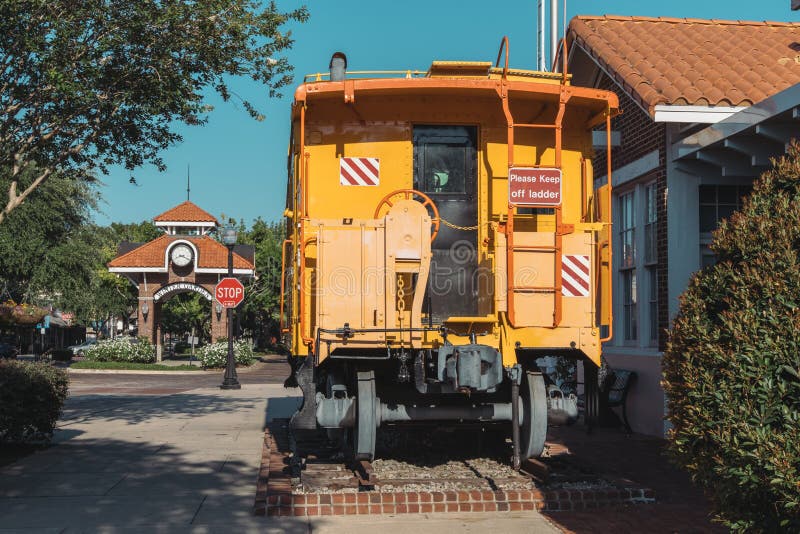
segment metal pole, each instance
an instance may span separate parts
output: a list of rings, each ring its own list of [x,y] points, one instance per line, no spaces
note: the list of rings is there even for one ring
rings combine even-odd
[[[233,333],[232,308],[227,308],[228,336],[227,364],[223,382],[220,389],[242,389],[238,380],[233,349]],[[233,245],[228,245],[228,277],[233,277]]]
[[[558,0],[551,0],[550,9],[550,16],[551,20],[550,27],[550,57],[551,71],[555,71],[555,64],[558,47]]]
[[[538,22],[537,33],[538,39],[537,62],[537,71],[546,71],[548,70],[546,58],[546,32],[545,9],[544,0],[538,0],[537,10],[538,16]]]

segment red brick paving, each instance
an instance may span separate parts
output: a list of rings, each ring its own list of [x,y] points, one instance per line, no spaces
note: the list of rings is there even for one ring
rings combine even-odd
[[[665,440],[638,435],[628,437],[621,431],[614,429],[597,429],[589,436],[581,426],[565,428],[552,428],[548,440],[565,445],[585,462],[616,478],[635,480],[639,483],[654,490],[657,498],[655,504],[625,506],[588,511],[556,512],[543,512],[555,525],[568,533],[582,534],[601,533],[722,533],[727,531],[710,520],[712,506],[701,490],[694,486],[688,476],[670,463],[665,454]]]
[[[294,493],[290,471],[290,452],[287,420],[274,420],[266,429],[262,452],[262,461],[253,511],[254,515],[283,516],[412,514],[441,512],[505,512],[541,510],[556,511],[596,510],[611,506],[618,507],[626,503],[640,503],[652,501],[655,495],[652,490],[642,488],[633,481],[622,481],[621,488],[584,489],[481,491],[416,491],[337,493],[323,492],[306,494]]]

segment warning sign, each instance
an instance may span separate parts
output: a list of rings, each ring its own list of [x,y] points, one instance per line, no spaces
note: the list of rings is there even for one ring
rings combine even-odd
[[[562,174],[560,169],[550,168],[510,168],[509,173],[509,202],[516,205],[529,206],[557,206],[561,204],[562,188]]]

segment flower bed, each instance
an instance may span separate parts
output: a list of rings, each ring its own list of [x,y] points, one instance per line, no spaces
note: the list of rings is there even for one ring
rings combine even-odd
[[[199,349],[198,357],[204,367],[209,368],[220,368],[226,366],[228,345],[227,341],[222,341],[207,345]],[[234,343],[234,356],[237,364],[248,366],[252,364],[256,360],[251,344],[243,341],[238,341]]]
[[[116,338],[118,339],[106,340],[101,341],[84,351],[84,356],[86,360],[102,362],[120,362],[153,363],[156,359],[154,347],[148,340],[141,338],[135,342],[129,338]]]

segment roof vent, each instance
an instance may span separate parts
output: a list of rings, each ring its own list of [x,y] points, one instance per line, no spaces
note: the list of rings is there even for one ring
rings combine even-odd
[[[330,74],[330,81],[340,81],[344,80],[347,66],[347,59],[345,54],[341,52],[335,52],[332,56],[329,64]]]

